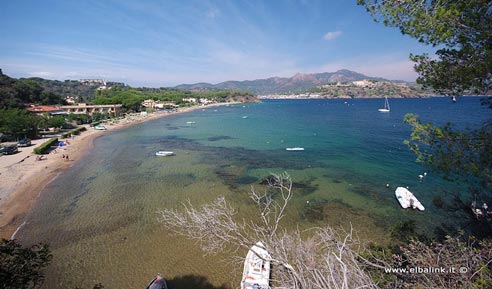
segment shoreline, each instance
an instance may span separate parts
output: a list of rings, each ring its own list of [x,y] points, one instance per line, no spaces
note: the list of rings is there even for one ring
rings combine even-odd
[[[46,155],[43,160],[37,160],[32,150],[47,140],[45,139],[34,140],[32,146],[20,149],[18,154],[6,156],[0,156],[0,176],[2,180],[0,184],[0,238],[12,239],[21,228],[28,214],[36,203],[45,187],[58,177],[61,173],[68,169],[81,159],[94,147],[94,140],[108,132],[123,129],[140,123],[158,119],[165,117],[213,107],[238,104],[240,102],[228,102],[211,104],[206,106],[194,106],[167,113],[160,112],[142,116],[131,116],[105,126],[108,130],[97,130],[90,128],[74,138],[60,139],[67,142],[67,146],[61,147]],[[69,160],[62,158],[62,154],[69,156]]]

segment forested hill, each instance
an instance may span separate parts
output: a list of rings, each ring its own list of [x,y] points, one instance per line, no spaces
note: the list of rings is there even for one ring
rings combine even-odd
[[[22,107],[27,103],[52,104],[63,104],[64,101],[62,96],[56,93],[46,89],[44,89],[42,85],[33,79],[15,79],[3,74],[0,68],[0,108],[18,108]]]
[[[34,78],[27,78],[38,83],[46,90],[57,94],[63,97],[69,96],[76,97],[79,102],[91,102],[94,97],[95,97],[97,89],[104,84],[98,83],[91,83],[89,82],[83,83],[78,80],[63,80],[65,81],[42,79],[44,78],[32,77]],[[110,87],[119,86],[126,86],[122,83],[111,82],[107,82],[106,86]]]
[[[194,98],[198,99],[202,98],[220,102],[240,101],[241,102],[253,102],[258,100],[251,93],[243,91],[231,90],[189,91],[181,89],[171,88],[150,88],[142,87],[134,88],[122,83],[110,82],[104,82],[101,80],[68,80],[64,81],[41,79],[43,78],[24,78],[18,79],[12,78],[2,73],[0,68],[0,108],[22,108],[31,103],[42,104],[65,104],[65,97],[70,96],[74,98],[76,102],[86,102],[96,104],[123,104],[124,107],[137,109],[144,100],[149,99],[164,101],[172,101],[178,104],[187,104],[186,98]]]
[[[228,81],[216,84],[203,83],[189,84],[184,84],[176,86],[176,88],[187,89],[203,89],[207,90],[212,89],[219,89],[238,90],[249,91],[253,93],[262,95],[267,94],[284,94],[303,93],[308,92],[314,88],[323,85],[344,82],[348,82],[364,80],[388,81],[382,78],[367,76],[363,74],[348,70],[339,70],[335,72],[329,72],[309,74],[301,74],[299,73],[289,78],[275,77],[270,78],[244,81]]]

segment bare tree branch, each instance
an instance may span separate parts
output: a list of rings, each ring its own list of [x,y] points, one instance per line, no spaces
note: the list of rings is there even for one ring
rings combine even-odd
[[[353,237],[353,231],[347,232],[330,228],[314,228],[307,231],[295,230],[289,231],[282,227],[282,223],[287,207],[293,196],[291,179],[287,173],[273,174],[268,181],[268,188],[265,192],[261,193],[252,188],[250,196],[259,211],[260,222],[237,220],[235,211],[222,196],[212,203],[205,205],[198,209],[188,202],[179,211],[175,209],[164,209],[159,212],[160,222],[177,234],[188,237],[195,240],[206,254],[221,252],[228,250],[236,252],[241,248],[248,250],[260,240],[271,256],[268,260],[272,265],[271,286],[288,289],[333,288],[349,289],[354,288],[378,288],[360,265],[357,258],[359,254],[352,248],[361,248]],[[252,249],[259,258],[265,258]]]

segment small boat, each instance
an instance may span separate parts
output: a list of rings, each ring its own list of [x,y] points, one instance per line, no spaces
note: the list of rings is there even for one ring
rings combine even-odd
[[[304,148],[300,147],[294,147],[290,148],[286,148],[287,151],[304,151]]]
[[[387,97],[385,97],[385,101],[384,108],[381,108],[377,110],[380,112],[390,112],[390,107],[389,102]]]
[[[418,200],[407,188],[402,187],[398,187],[395,191],[395,195],[401,206],[401,207],[405,209],[408,208],[419,209],[417,210],[423,211],[425,210],[424,206]]]
[[[154,154],[157,156],[171,156],[175,155],[175,153],[171,151],[158,151]]]
[[[246,119],[248,118],[248,116],[244,116],[241,118]]]
[[[100,125],[94,126],[94,129],[99,130],[107,130],[107,128],[106,127],[99,124]]]
[[[488,208],[489,208],[487,204],[485,203],[483,203],[482,207],[478,207],[476,201],[473,201],[471,205],[471,209],[473,213],[477,219],[480,219],[485,216],[492,215],[492,211],[489,211]]]
[[[261,242],[257,242],[256,244],[251,247],[246,256],[241,284],[241,289],[269,289],[270,269],[270,254],[265,250],[264,246]]]
[[[162,277],[159,274],[147,285],[146,289],[167,289],[167,284],[164,278]]]
[[[194,121],[187,121],[186,124],[196,124],[196,122]]]

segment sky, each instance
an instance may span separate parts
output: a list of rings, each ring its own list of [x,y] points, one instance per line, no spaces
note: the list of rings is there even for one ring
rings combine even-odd
[[[433,49],[408,36],[402,35],[397,28],[391,28],[375,22],[362,6],[356,5],[356,0],[229,0],[198,0],[194,1],[180,0],[114,0],[18,0],[0,2],[0,70],[12,77],[39,77],[58,80],[92,78],[98,78],[126,83],[132,86],[165,87],[186,83],[206,82],[215,83],[231,80],[250,80],[272,77],[290,77],[297,73],[333,72],[344,68],[368,75],[397,80],[415,81],[417,75],[413,70],[413,64],[408,58],[409,54],[433,53]]]

